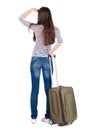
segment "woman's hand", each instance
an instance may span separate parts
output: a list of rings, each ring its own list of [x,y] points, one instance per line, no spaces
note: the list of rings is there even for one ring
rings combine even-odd
[[[60,46],[58,43],[49,51],[49,54],[52,58],[54,55],[54,51],[58,49]]]
[[[52,53],[50,50],[49,55],[50,57],[54,57],[53,51]]]
[[[37,12],[38,12],[38,9],[36,8],[32,8],[32,11]]]

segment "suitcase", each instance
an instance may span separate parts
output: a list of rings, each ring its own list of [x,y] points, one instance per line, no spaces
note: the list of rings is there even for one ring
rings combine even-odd
[[[49,91],[49,95],[50,111],[51,120],[50,124],[57,124],[62,126],[66,125],[71,124],[77,119],[77,110],[75,98],[74,91],[72,87],[70,86],[58,86],[56,87],[52,87]],[[57,76],[56,74],[56,78],[58,78]],[[56,69],[56,64],[55,67]]]
[[[52,123],[60,125],[65,125],[73,123],[73,120],[74,122],[77,118],[77,112],[75,98],[73,88],[69,86],[70,87],[66,86],[59,86],[57,87],[51,88],[49,91],[49,96],[50,110],[50,114]]]

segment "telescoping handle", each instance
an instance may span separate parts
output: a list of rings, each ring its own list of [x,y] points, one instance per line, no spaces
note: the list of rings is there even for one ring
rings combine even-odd
[[[58,76],[57,69],[56,59],[56,55],[55,55],[52,57],[49,56],[49,59],[52,58],[52,59],[54,70],[55,75],[56,79],[57,86],[59,86]],[[50,68],[52,81],[52,85],[54,85],[53,81],[53,77],[52,70],[51,60],[48,61],[50,61]]]

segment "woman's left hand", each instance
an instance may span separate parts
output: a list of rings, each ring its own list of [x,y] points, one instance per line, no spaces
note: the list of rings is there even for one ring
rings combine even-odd
[[[49,56],[51,57],[55,57],[54,56],[53,52],[49,52]]]

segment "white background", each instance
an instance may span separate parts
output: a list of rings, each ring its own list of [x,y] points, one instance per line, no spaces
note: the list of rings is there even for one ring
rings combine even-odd
[[[87,12],[88,12],[87,0],[49,0],[13,0],[15,1],[9,0],[3,0],[0,4],[0,130],[7,130],[5,129],[14,130],[18,130],[40,129],[64,129],[72,130],[75,129],[88,129],[87,119],[88,113],[88,94],[87,90],[88,86],[88,61],[87,63],[88,57],[88,50],[87,46],[88,42],[88,16]],[[51,125],[43,123],[39,120],[44,116],[45,112],[45,96],[43,83],[41,75],[39,101],[38,107],[39,111],[38,120],[37,124],[32,125],[30,121],[30,92],[31,88],[30,73],[30,69],[29,69],[32,50],[33,50],[34,44],[32,40],[32,33],[29,34],[27,29],[18,21],[18,16],[28,9],[32,7],[40,8],[42,6],[48,6],[51,10],[54,22],[56,26],[58,26],[61,32],[64,42],[60,48],[55,52],[57,56],[57,64],[59,84],[61,85],[72,86],[74,89],[77,106],[78,115],[78,119],[71,125],[64,127],[60,127],[56,125],[51,126]],[[33,16],[33,22],[36,18],[36,15],[34,13]]]

